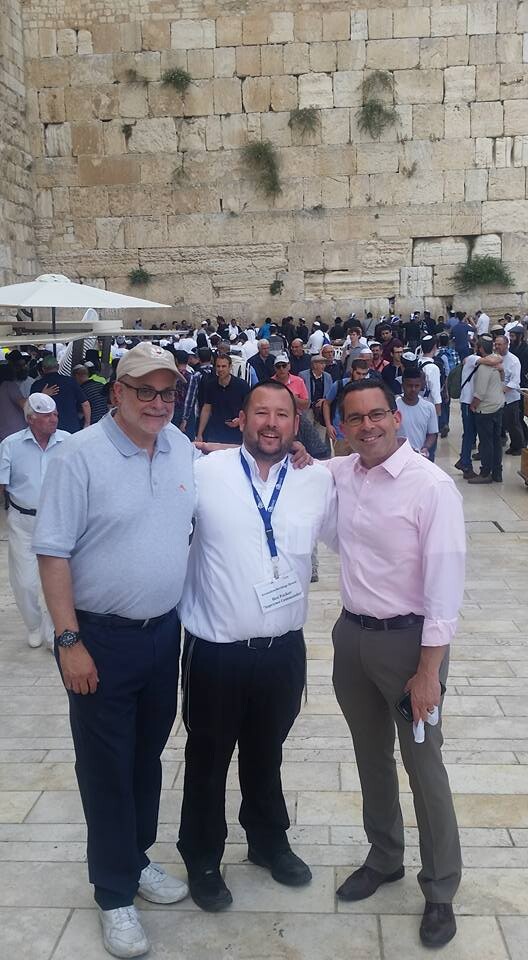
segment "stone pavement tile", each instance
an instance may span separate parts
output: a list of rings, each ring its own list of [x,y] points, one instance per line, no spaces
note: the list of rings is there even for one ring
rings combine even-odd
[[[499,704],[505,716],[528,716],[528,703],[525,696],[505,696],[501,694],[497,698]]]
[[[68,908],[93,906],[92,889],[89,885],[86,864],[80,863],[64,863],[34,862],[28,863],[0,862],[0,906],[46,907],[50,908],[63,907]]]
[[[86,836],[87,832],[85,824],[69,824],[65,823],[47,824],[35,824],[27,823],[16,823],[0,824],[0,842],[24,842],[30,845],[34,842],[82,842],[86,847]]]
[[[149,959],[154,960],[237,960],[333,960],[352,956],[356,960],[379,960],[380,954],[377,922],[375,917],[354,917],[319,915],[307,924],[306,915],[280,912],[267,914],[249,913],[242,917],[233,910],[215,915],[201,912],[199,918],[193,913],[178,913],[176,918],[172,910],[166,909],[148,913],[143,921],[152,944]],[[75,910],[54,954],[53,960],[71,960],[72,956],[78,956],[84,960],[107,960],[108,956],[102,946],[98,919],[94,910]],[[82,954],[78,951],[82,943]]]
[[[466,847],[462,849],[464,867],[491,868],[511,868],[515,867],[524,869],[528,868],[528,848],[518,848],[470,847]]]
[[[460,839],[463,847],[472,847],[500,848],[512,849],[512,838],[506,829],[465,828],[460,827]],[[331,844],[339,844],[364,843],[366,839],[362,826],[351,827],[347,826],[336,826],[330,828]],[[418,846],[418,828],[408,827],[405,830],[405,845]]]
[[[21,840],[19,841],[0,841],[0,861],[30,862],[34,861],[45,862],[83,862],[86,857],[86,842],[63,842],[58,840],[48,841],[33,841]]]
[[[528,828],[521,828],[519,829],[512,829],[509,831],[512,838],[513,843],[517,846],[528,846]]]
[[[316,867],[312,870],[313,878],[309,885],[299,888],[287,887],[274,881],[266,869],[250,864],[245,865],[227,866],[225,873],[225,881],[232,892],[235,910],[242,911],[274,912],[278,911],[288,913],[333,913],[335,909],[334,869],[330,867]]]
[[[495,917],[458,917],[457,922],[458,931],[455,939],[441,950],[442,960],[509,960]],[[419,918],[410,917],[380,916],[384,960],[416,960],[430,956],[431,951],[424,948],[419,939]]]
[[[21,716],[14,714],[10,716],[6,715],[2,717],[1,724],[2,736],[8,738],[28,738],[51,737],[61,738],[69,736],[70,732],[69,720],[68,716],[45,716],[41,715],[29,716]]]
[[[77,783],[73,767],[69,764],[31,763],[19,762],[21,763],[0,763],[0,791],[11,785],[14,789],[27,790],[65,790],[76,789]]]
[[[13,694],[11,690],[8,694],[4,691],[0,696],[0,716],[16,715],[21,716],[29,716],[64,715],[68,713],[68,701],[65,693],[49,695],[37,694],[33,692],[31,694],[21,693]]]
[[[339,766],[337,762],[292,762],[288,760],[282,763],[281,772],[281,780],[285,790],[294,791],[306,789],[317,789],[322,791],[339,789]],[[236,764],[232,764],[228,773],[227,783],[228,789],[238,789],[238,770]],[[174,784],[175,788],[183,788],[184,770],[183,766]]]
[[[499,917],[499,923],[503,933],[509,952],[511,960],[526,960],[528,952],[528,916],[520,917],[508,917]]]
[[[0,942],[2,949],[2,956],[6,958],[17,958],[17,960],[46,960],[50,957],[67,921],[69,913],[67,909],[33,909],[25,907],[9,908],[0,908]]]
[[[480,736],[484,738],[497,739],[507,738],[514,739],[528,739],[528,718],[510,717],[480,717],[476,719],[471,717],[461,718],[445,716],[443,723],[443,730],[444,736],[452,739]]]
[[[21,823],[28,814],[39,797],[39,792],[29,791],[20,791],[4,790],[0,792],[0,823]]]
[[[2,749],[0,746],[0,765],[7,763],[39,763],[47,756],[47,751],[43,750],[29,749]]]
[[[520,762],[514,752],[498,751],[485,751],[478,752],[478,750],[470,751],[444,750],[443,751],[443,759],[446,764],[481,764],[485,765],[508,764],[515,764]]]
[[[458,660],[455,640],[455,645],[452,650],[453,658],[450,662],[449,672],[449,676],[451,683],[455,677],[457,683],[459,677],[480,678],[512,678],[513,674],[508,664],[502,661],[492,661],[494,660],[471,662]]]
[[[528,794],[528,768],[518,764],[485,765],[481,764],[446,764],[452,791],[456,793],[472,793],[481,794],[488,791],[497,794]],[[352,763],[341,763],[341,780],[343,790],[355,791],[360,789],[359,778],[356,765]],[[406,793],[411,792],[406,772],[399,766],[398,771],[401,792]]]

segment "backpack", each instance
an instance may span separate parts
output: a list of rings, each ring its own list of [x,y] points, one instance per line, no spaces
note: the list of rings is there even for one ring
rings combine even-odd
[[[447,377],[444,364],[441,357],[434,356],[434,358],[425,360],[420,366],[421,370],[428,365],[433,364],[438,368],[440,375],[440,389],[442,398],[447,400],[446,391],[446,385]],[[424,392],[424,398],[428,398],[430,392],[427,388]]]
[[[460,361],[451,371],[447,379],[447,387],[450,399],[460,399],[462,390],[470,381],[476,372],[478,365],[477,363],[466,379],[462,383],[462,375],[464,364]]]

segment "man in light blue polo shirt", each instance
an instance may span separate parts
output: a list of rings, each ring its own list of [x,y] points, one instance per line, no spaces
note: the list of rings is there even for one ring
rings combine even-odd
[[[53,627],[48,613],[40,598],[40,580],[36,558],[31,548],[31,544],[42,483],[49,463],[57,454],[64,439],[71,437],[68,432],[57,429],[58,415],[55,402],[50,396],[40,393],[34,393],[26,400],[24,411],[27,427],[5,438],[0,445],[0,494],[6,492],[9,507],[7,519],[9,580],[19,612],[26,627],[29,647],[39,647],[43,642],[52,647],[53,643]]]
[[[43,588],[56,631],[56,654],[70,703],[70,717],[76,756],[76,771],[88,827],[88,868],[102,922],[104,947],[115,956],[138,956],[148,951],[149,943],[133,904],[136,893],[155,903],[173,903],[187,895],[187,886],[150,862],[145,851],[155,842],[161,785],[161,755],[175,719],[181,626],[175,608],[180,598],[186,570],[194,497],[193,462],[196,452],[186,437],[170,423],[173,413],[177,372],[172,354],[146,341],[126,353],[119,362],[114,390],[117,409],[93,426],[70,437],[64,456],[56,457],[44,483],[33,543],[39,559]]]

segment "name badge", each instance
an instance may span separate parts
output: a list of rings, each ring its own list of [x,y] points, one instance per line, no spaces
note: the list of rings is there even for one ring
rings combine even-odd
[[[255,590],[259,601],[262,612],[265,613],[279,609],[288,605],[304,597],[304,591],[296,573],[290,570],[271,581],[267,580],[254,585]]]

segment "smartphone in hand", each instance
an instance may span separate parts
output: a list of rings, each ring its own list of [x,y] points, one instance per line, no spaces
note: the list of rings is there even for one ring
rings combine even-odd
[[[413,716],[410,691],[403,695],[403,697],[394,706],[407,722],[413,722]],[[440,683],[441,691],[441,697],[446,693],[446,686],[442,683]]]

